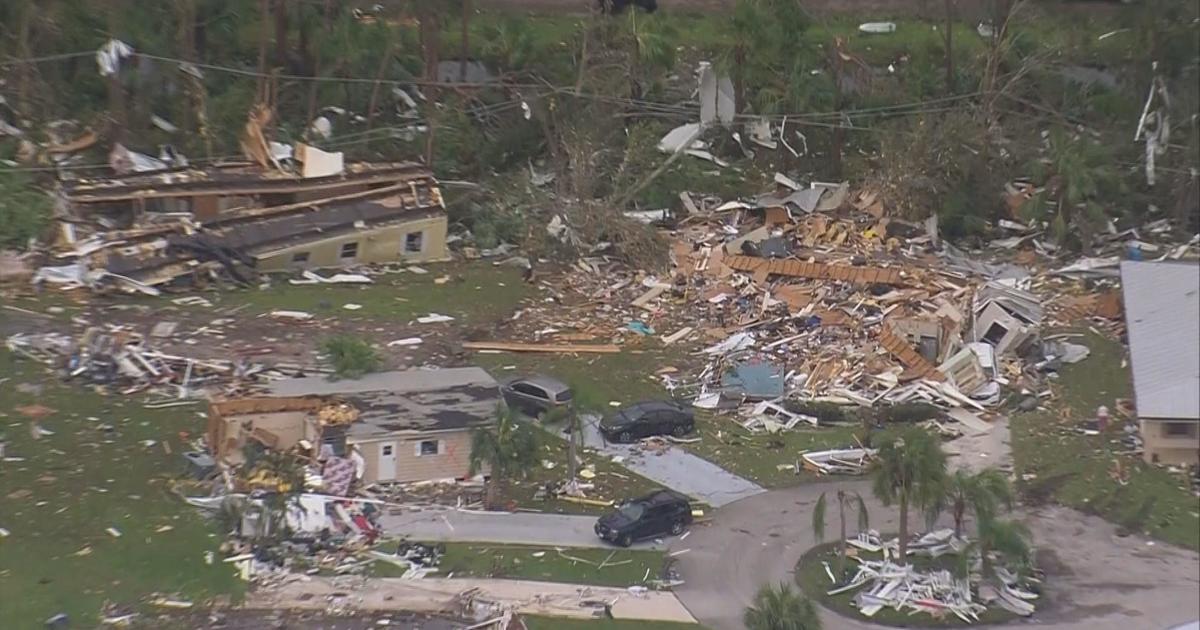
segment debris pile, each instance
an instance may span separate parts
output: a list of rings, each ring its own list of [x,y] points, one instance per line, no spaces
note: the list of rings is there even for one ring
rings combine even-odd
[[[239,379],[249,379],[263,372],[264,366],[239,360],[202,359],[169,354],[155,350],[145,335],[117,326],[91,326],[77,340],[63,333],[15,334],[6,339],[6,346],[11,351],[44,364],[64,369],[69,378],[82,378],[93,384],[120,386],[122,394],[129,394],[152,387],[174,389],[180,399],[188,397],[189,388],[198,388]]]
[[[852,599],[863,616],[872,617],[885,608],[911,614],[924,613],[939,617],[953,615],[966,623],[978,623],[981,614],[993,604],[1020,616],[1030,616],[1034,611],[1032,601],[1040,596],[1035,592],[1039,580],[1033,576],[1020,577],[1004,566],[997,566],[993,569],[995,583],[979,581],[977,569],[967,578],[957,577],[948,569],[920,570],[909,564],[897,564],[894,560],[898,553],[899,539],[883,541],[873,529],[846,540],[847,544],[863,552],[882,555],[880,560],[867,559],[858,554],[848,555],[859,564],[853,577],[840,586],[826,562],[825,570],[834,586],[827,594],[836,595],[857,591]],[[959,556],[970,549],[969,542],[954,535],[953,529],[941,529],[914,537],[908,548],[908,555],[936,558],[946,555]],[[980,566],[978,553],[974,553],[973,561]]]

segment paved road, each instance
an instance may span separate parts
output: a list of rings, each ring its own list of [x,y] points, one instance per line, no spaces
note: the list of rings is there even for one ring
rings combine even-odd
[[[1051,630],[1106,630],[1161,629],[1200,618],[1200,554],[1135,537],[1117,538],[1113,524],[1066,508],[1044,508],[1021,516],[1034,532],[1041,566],[1048,571],[1050,596],[1037,602],[1040,609],[1030,623],[1014,623],[1013,628],[1035,627]],[[672,545],[691,549],[678,557],[678,567],[685,584],[676,590],[682,602],[703,625],[713,630],[742,630],[741,615],[762,583],[792,580],[793,567],[805,550],[816,544],[811,533],[811,508],[822,491],[833,491],[840,485],[869,497],[868,484],[860,481],[837,484],[816,484],[768,492],[726,506],[714,512],[711,525],[695,527],[687,540]],[[894,511],[868,499],[872,527],[884,531],[896,530]],[[823,611],[827,628],[863,630],[880,627]]]
[[[531,513],[467,512],[445,509],[414,510],[396,514],[387,514],[381,517],[380,524],[389,535],[428,541],[488,542],[569,547],[612,547],[594,535],[593,526],[597,517],[586,516]],[[663,547],[652,540],[633,544],[633,548],[654,549]]]
[[[623,458],[622,465],[651,480],[705,502],[714,507],[719,507],[764,492],[765,489],[706,460],[688,452],[683,447],[673,447],[663,451],[653,452],[645,451],[634,445],[605,443],[596,426],[594,419],[584,425],[584,445],[610,456],[619,456]]]

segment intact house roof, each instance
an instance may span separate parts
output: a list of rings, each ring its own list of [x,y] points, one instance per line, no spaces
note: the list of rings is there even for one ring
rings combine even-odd
[[[1120,266],[1137,411],[1140,418],[1200,420],[1200,264],[1193,263],[1124,261]]]
[[[370,374],[359,379],[331,381],[322,376],[288,379],[270,384],[270,393],[275,396],[291,397],[308,396],[335,396],[354,405],[359,411],[358,421],[348,426],[346,434],[349,439],[366,440],[400,433],[457,430],[493,424],[501,400],[498,384],[484,369],[476,367],[394,371]]]

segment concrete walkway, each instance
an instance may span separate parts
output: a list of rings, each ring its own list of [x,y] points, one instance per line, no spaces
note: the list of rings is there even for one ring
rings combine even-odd
[[[593,530],[597,517],[589,516],[531,513],[475,512],[431,508],[406,510],[399,514],[386,514],[380,517],[380,525],[389,536],[403,536],[422,541],[488,542],[556,547],[615,547],[597,537]],[[660,549],[664,547],[651,540],[633,544],[633,549]]]
[[[342,601],[347,609],[359,611],[397,611],[441,613],[462,608],[464,593],[471,593],[476,601],[493,601],[524,614],[586,619],[598,618],[605,611],[601,602],[612,603],[609,609],[614,619],[694,623],[694,619],[672,592],[649,592],[635,595],[623,588],[518,580],[458,578],[427,578],[415,580],[380,578],[349,580],[316,576],[271,587],[255,589],[248,597],[244,607],[254,609],[327,610],[331,600]]]
[[[715,508],[752,496],[763,493],[765,489],[706,460],[690,453],[680,446],[657,452],[642,451],[637,445],[605,443],[595,423],[599,419],[588,418],[583,433],[585,446],[600,452],[609,457],[618,456],[622,458],[621,465],[657,483],[705,502]]]

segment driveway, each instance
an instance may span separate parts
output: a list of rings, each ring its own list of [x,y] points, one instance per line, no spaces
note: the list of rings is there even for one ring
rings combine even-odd
[[[1036,602],[1039,610],[1030,621],[1011,624],[1012,628],[1036,627],[1055,630],[1120,630],[1165,628],[1200,618],[1200,554],[1137,537],[1118,538],[1113,524],[1066,508],[1050,507],[1019,515],[1033,530],[1041,564],[1048,574],[1049,597]],[[838,487],[859,492],[867,501],[872,527],[881,531],[896,531],[895,509],[886,509],[872,499],[866,481],[813,484],[756,495],[715,511],[710,525],[694,527],[686,543],[676,542],[672,546],[689,548],[689,552],[678,556],[677,567],[685,583],[676,589],[680,599],[702,625],[713,630],[742,630],[741,615],[761,584],[782,581],[792,583],[794,565],[807,549],[818,543],[811,534],[811,509],[821,492],[834,492]],[[826,628],[865,630],[881,627],[822,611]],[[827,531],[837,525],[831,521]]]
[[[611,457],[622,457],[621,465],[664,486],[703,501],[716,508],[765,492],[765,489],[677,446],[661,451],[647,451],[636,445],[605,443],[596,425],[597,418],[589,417],[584,423],[583,434],[585,446]]]
[[[426,509],[406,509],[400,514],[385,514],[380,519],[381,528],[390,536],[402,536],[424,541],[487,542],[558,547],[614,547],[598,538],[592,529],[597,517],[588,516],[531,513],[477,512],[433,508]],[[664,546],[650,540],[633,544],[634,549],[660,549]]]

